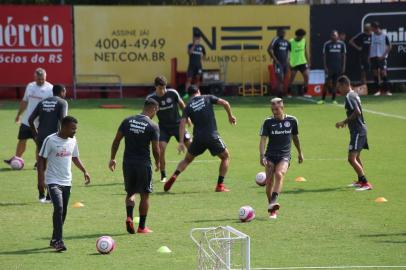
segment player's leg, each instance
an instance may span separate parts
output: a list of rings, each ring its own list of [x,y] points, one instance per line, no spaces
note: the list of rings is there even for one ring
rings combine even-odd
[[[201,82],[201,73],[198,73],[195,77],[195,83],[196,87],[198,87],[199,89]]]
[[[62,251],[67,250],[65,246],[62,239],[62,232],[64,217],[63,219],[64,214],[64,210],[63,187],[55,184],[52,184],[47,187],[49,188],[51,197],[54,209],[53,214],[53,233],[50,245],[54,247],[58,251]]]
[[[367,135],[351,134],[350,150],[348,156],[348,161],[353,168],[356,173],[358,177],[358,181],[352,184],[352,186],[358,187],[357,191],[363,191],[372,189],[372,185],[368,181],[366,177],[363,165],[360,158],[360,154],[363,149],[368,149],[369,147],[367,141]]]
[[[282,190],[284,178],[288,169],[289,165],[289,161],[288,158],[283,158],[275,165],[274,174],[274,183],[269,204],[268,209],[270,216],[270,218],[276,218],[277,216],[277,210],[279,210],[280,206],[280,205],[277,201],[278,197]]]
[[[387,67],[386,60],[381,60],[380,67],[380,76],[382,83],[381,88],[385,94],[391,96],[392,94],[390,91],[390,85],[387,76]]]
[[[303,70],[301,71],[303,78],[304,82],[303,87],[303,94],[306,95],[308,87],[309,77],[309,67],[308,69],[307,64],[305,64]]]
[[[146,166],[138,170],[137,181],[138,181],[137,185],[136,192],[140,194],[140,198],[139,211],[140,220],[139,225],[137,231],[139,233],[149,233],[153,231],[145,226],[149,207],[149,194],[153,191],[152,180],[152,170],[151,166]]]
[[[179,163],[175,171],[168,181],[166,182],[164,186],[164,190],[165,192],[169,191],[171,187],[176,180],[180,173],[184,171],[188,166],[194,160],[195,156],[188,152],[187,152],[184,159]]]
[[[123,162],[123,172],[125,189],[126,193],[127,193],[125,198],[126,216],[126,229],[128,233],[133,234],[135,233],[133,222],[133,211],[135,204],[135,199],[137,176],[136,171],[138,166],[135,166],[134,164]]]
[[[266,193],[268,201],[268,205],[270,204],[271,200],[272,191],[274,186],[274,172],[275,166],[272,162],[268,160],[268,163],[266,167],[265,166],[266,180]]]
[[[166,182],[166,164],[165,155],[167,144],[167,142],[163,141],[159,141],[160,155],[160,162],[161,180],[159,181],[163,182]]]
[[[297,72],[298,71],[294,68],[291,68],[291,71],[290,76],[287,96],[290,97],[292,96],[292,86],[296,76]]]
[[[328,74],[325,84],[322,91],[322,99],[316,104],[323,104],[325,103],[326,95],[328,94],[326,93],[331,91],[332,83],[332,78],[331,74]]]
[[[377,92],[373,95],[377,96],[381,95],[380,84],[379,68],[378,59],[375,57],[370,59],[371,63],[371,67],[373,76],[374,83],[374,87],[376,91]]]
[[[228,170],[230,161],[230,157],[228,149],[225,149],[223,152],[217,155],[220,159],[221,160],[219,168],[219,174],[217,184],[215,191],[218,192],[226,192],[231,191],[225,187],[224,184],[224,179]]]
[[[336,86],[339,72],[338,74],[338,72],[334,72],[333,76],[332,74],[331,90],[332,98],[332,102],[333,104],[337,104],[336,99]]]
[[[151,230],[145,225],[149,207],[149,193],[141,193],[140,196],[139,212],[140,218],[139,226],[137,232],[140,233],[149,233],[153,231]]]
[[[133,234],[135,233],[135,231],[133,223],[133,212],[135,204],[135,193],[129,192],[128,191],[125,199],[126,213],[127,216],[126,221],[126,228],[128,233]]]

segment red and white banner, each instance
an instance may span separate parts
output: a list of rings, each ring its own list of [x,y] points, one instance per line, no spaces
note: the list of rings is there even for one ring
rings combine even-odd
[[[47,72],[47,80],[53,84],[60,83],[71,85],[73,81],[72,16],[72,7],[68,6],[6,6],[0,6],[0,85],[24,85],[33,80],[34,70],[38,67],[44,68]]]

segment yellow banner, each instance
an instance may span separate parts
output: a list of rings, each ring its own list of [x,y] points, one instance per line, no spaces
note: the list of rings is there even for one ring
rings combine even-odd
[[[171,6],[155,7],[113,6],[109,7],[89,6],[74,6],[75,30],[75,50],[76,74],[116,74],[120,76],[124,85],[139,85],[152,84],[154,77],[161,74],[170,79],[171,71],[171,58],[178,58],[178,71],[186,71],[188,62],[187,46],[192,40],[192,31],[199,31],[203,37],[201,44],[205,47],[207,54],[203,63],[203,69],[217,69],[221,67],[226,71],[225,76],[226,83],[241,83],[243,79],[249,82],[269,81],[267,67],[271,62],[266,50],[278,27],[283,27],[287,29],[287,39],[293,37],[295,29],[304,28],[309,39],[309,6],[234,6],[192,7],[175,7]]]

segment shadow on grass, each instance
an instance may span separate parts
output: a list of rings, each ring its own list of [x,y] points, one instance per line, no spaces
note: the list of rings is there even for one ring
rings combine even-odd
[[[382,237],[399,236],[406,236],[406,232],[402,233],[395,233],[379,234],[364,234],[359,236],[362,237],[366,237],[370,238],[375,237]]]
[[[117,233],[113,234],[107,233],[100,232],[102,233],[88,234],[81,235],[65,236],[64,235],[63,240],[71,240],[90,239],[96,239],[102,236],[107,235],[112,237],[117,236],[121,236],[128,235],[128,233]],[[49,238],[45,237],[39,238],[41,240],[48,240],[49,242]]]
[[[398,239],[394,240],[388,239],[390,240],[380,240],[382,239],[380,238],[391,237],[406,237],[406,232],[402,232],[404,233],[391,233],[373,234],[364,234],[359,236],[362,238],[369,238],[374,239],[372,238],[379,239],[381,239],[379,240],[374,241],[378,243],[395,244],[406,244],[406,239],[404,240]]]
[[[110,186],[123,185],[123,183],[121,182],[116,182],[112,183],[98,184],[94,184],[92,183],[89,185],[85,187],[87,188],[97,187]]]
[[[0,207],[5,207],[20,206],[25,206],[30,204],[28,203],[21,203],[5,202],[0,202]]]
[[[174,192],[168,192],[162,191],[158,191],[151,194],[161,196],[169,195],[173,195],[186,194],[202,194],[206,192],[194,191],[190,191]]]
[[[337,187],[335,188],[330,188],[314,189],[310,189],[296,188],[298,189],[284,191],[283,194],[294,194],[311,193],[320,193],[329,192],[344,191],[349,189],[342,187]]]
[[[55,253],[54,249],[53,249],[49,247],[45,247],[41,248],[25,249],[20,250],[8,251],[0,252],[0,255],[21,255],[45,253]]]

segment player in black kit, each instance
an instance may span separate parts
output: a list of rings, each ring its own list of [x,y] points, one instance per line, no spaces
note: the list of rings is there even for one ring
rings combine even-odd
[[[159,170],[159,161],[160,157],[159,146],[159,127],[151,120],[155,115],[159,107],[158,103],[152,99],[147,99],[144,104],[144,108],[142,113],[137,115],[126,118],[121,124],[117,132],[111,148],[111,159],[109,163],[110,170],[114,171],[116,167],[116,163],[115,159],[121,140],[125,137],[125,145],[123,165],[123,173],[126,193],[127,193],[125,201],[127,214],[126,225],[128,233],[133,234],[135,233],[133,222],[133,211],[135,203],[135,194],[140,194],[139,214],[140,218],[139,226],[137,232],[140,233],[148,233],[152,232],[145,224],[149,206],[149,194],[153,191],[152,180],[152,174],[150,154],[150,145],[152,144],[153,155],[155,160],[156,170]]]
[[[286,31],[280,27],[277,31],[277,37],[274,38],[268,47],[268,52],[273,61],[274,69],[275,73],[277,77],[277,96],[283,96],[284,92],[284,86],[283,88],[285,78],[288,74],[289,64],[289,57],[290,45],[289,41],[285,39]]]
[[[185,85],[185,90],[187,91],[192,82],[193,77],[195,80],[194,84],[198,87],[199,87],[200,82],[203,70],[202,63],[203,59],[206,54],[205,48],[204,46],[200,44],[201,39],[201,35],[198,33],[194,33],[193,38],[193,43],[188,44],[187,53],[188,51],[189,58],[189,62],[187,72],[187,79]]]
[[[349,77],[341,76],[338,80],[338,89],[343,96],[345,96],[345,106],[347,118],[344,120],[336,123],[336,128],[344,128],[347,124],[350,132],[350,140],[348,158],[349,162],[357,174],[359,180],[349,185],[350,186],[357,187],[356,191],[364,191],[371,190],[372,186],[368,181],[365,175],[363,164],[360,159],[360,156],[362,149],[369,149],[367,138],[367,128],[364,119],[361,105],[361,101],[357,93],[356,93],[351,89]]]
[[[179,94],[175,89],[167,88],[167,79],[163,76],[159,76],[154,79],[155,92],[147,96],[147,99],[153,99],[157,101],[159,105],[159,109],[157,115],[159,122],[160,135],[159,139],[160,153],[161,182],[166,182],[166,166],[165,155],[166,147],[173,135],[179,143],[179,126],[180,120],[179,107],[182,111],[185,107],[185,104]],[[189,147],[191,135],[187,132],[185,132],[184,137],[185,146]]]
[[[185,132],[185,126],[188,118],[190,118],[194,126],[193,133],[193,140],[184,159],[179,163],[175,172],[164,186],[165,192],[169,191],[179,174],[184,171],[189,164],[194,160],[194,158],[202,154],[208,149],[212,156],[218,156],[221,160],[217,185],[215,189],[216,192],[225,192],[229,191],[224,185],[224,178],[227,172],[229,165],[229,153],[217,130],[217,126],[213,106],[215,104],[223,106],[227,113],[230,124],[235,125],[237,119],[233,116],[230,105],[227,101],[212,95],[201,95],[199,89],[193,85],[188,88],[188,93],[191,98],[184,110],[180,125],[180,129],[179,134],[180,138],[179,147],[178,146],[179,152],[184,152],[186,148],[183,140],[183,136]]]
[[[282,189],[285,174],[286,174],[289,167],[291,156],[291,141],[293,141],[298,153],[298,159],[299,163],[303,163],[303,156],[298,135],[298,124],[297,120],[294,116],[286,115],[284,112],[284,106],[282,98],[275,98],[271,100],[271,106],[273,117],[267,118],[262,125],[260,132],[260,142],[259,146],[260,158],[260,164],[266,168],[266,192],[268,200],[268,207],[269,217],[273,219],[277,219],[277,212],[281,205],[277,203],[277,199]],[[268,140],[267,148],[265,152],[265,146]]]

